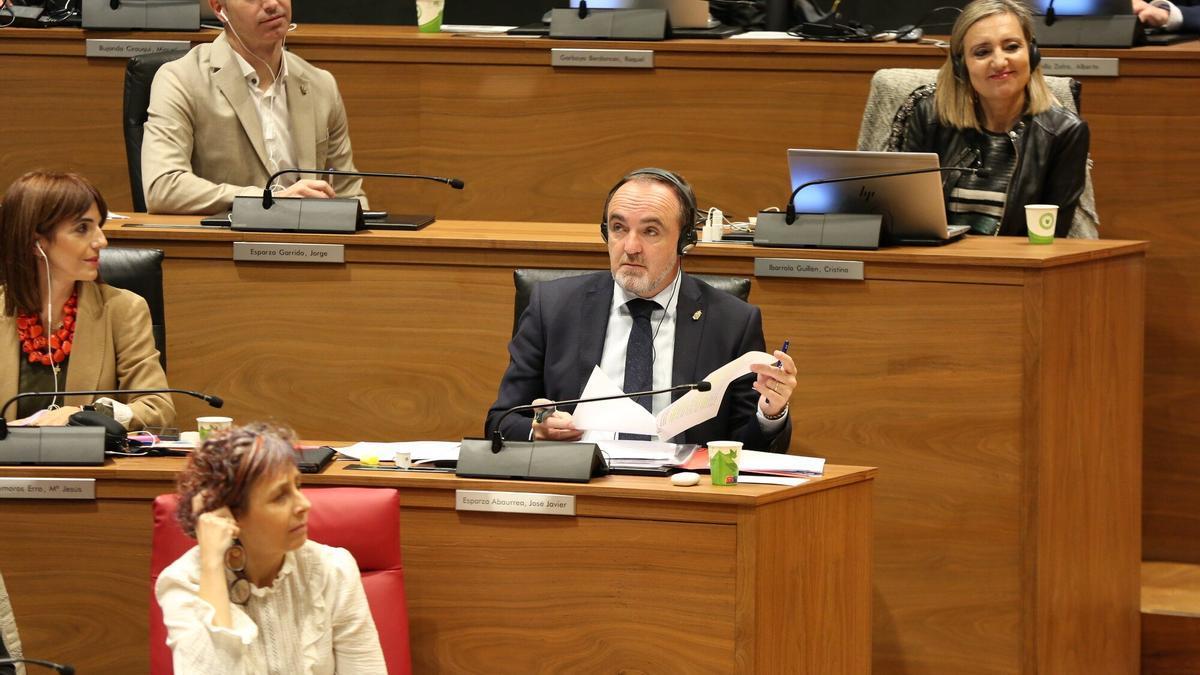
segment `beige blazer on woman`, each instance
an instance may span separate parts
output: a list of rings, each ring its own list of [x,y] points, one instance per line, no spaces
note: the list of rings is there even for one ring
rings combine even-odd
[[[79,286],[75,337],[62,390],[132,389],[163,388],[168,386],[153,339],[151,321],[145,299],[132,292],[97,283],[81,282]],[[20,359],[26,357],[19,346],[15,317],[0,314],[0,405],[18,393]],[[128,427],[132,430],[173,426],[175,421],[175,408],[169,394],[134,397],[111,396],[131,406],[132,419]],[[68,397],[65,404],[79,406],[89,403],[96,397]],[[16,418],[15,404],[7,410],[6,419]],[[3,307],[3,294],[0,290],[0,307]]]

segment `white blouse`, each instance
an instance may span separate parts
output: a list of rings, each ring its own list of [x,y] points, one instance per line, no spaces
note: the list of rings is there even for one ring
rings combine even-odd
[[[356,561],[348,551],[308,541],[300,549],[287,553],[282,567],[272,586],[264,588],[251,585],[252,594],[245,606],[231,604],[233,627],[229,629],[213,626],[215,609],[199,597],[199,548],[195,546],[165,569],[156,582],[156,595],[162,610],[176,675],[224,673],[231,675],[277,674],[281,675],[386,674],[386,667],[376,628],[367,603]],[[234,575],[227,571],[230,582]]]

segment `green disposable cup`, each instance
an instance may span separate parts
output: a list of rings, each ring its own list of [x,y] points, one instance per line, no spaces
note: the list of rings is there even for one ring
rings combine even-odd
[[[444,9],[444,0],[416,0],[418,31],[424,33],[436,33],[440,32],[443,19]]]
[[[722,486],[738,485],[738,461],[742,443],[733,441],[713,441],[708,444],[711,480],[713,485]]]

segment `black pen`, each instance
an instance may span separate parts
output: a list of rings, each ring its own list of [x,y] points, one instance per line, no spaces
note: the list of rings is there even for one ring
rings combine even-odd
[[[779,351],[781,351],[786,354],[788,351],[790,344],[790,340],[785,338],[781,347]],[[775,367],[782,367],[782,360],[778,360],[772,365]],[[770,401],[769,397],[765,397],[764,399],[768,406],[770,405]]]

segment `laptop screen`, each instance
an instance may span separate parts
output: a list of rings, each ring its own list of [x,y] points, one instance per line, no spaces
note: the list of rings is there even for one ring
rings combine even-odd
[[[592,9],[663,9],[667,10],[671,26],[675,28],[707,28],[709,24],[709,3],[705,0],[586,0],[587,6]],[[570,0],[570,8],[577,8],[581,0]]]
[[[1103,16],[1127,14],[1132,14],[1132,6],[1129,0],[1053,0],[1053,6],[1057,16]],[[1035,13],[1044,15],[1051,4],[1050,0],[1034,0],[1031,5]]]
[[[918,239],[946,239],[948,235],[946,214],[940,173],[929,172],[920,174],[871,178],[835,183],[812,185],[801,190],[793,200],[798,214],[850,214],[863,213],[884,215],[884,228],[894,237]],[[842,178],[934,168],[939,167],[938,156],[933,153],[908,153],[788,149],[788,162],[792,189],[810,181],[831,178]]]

